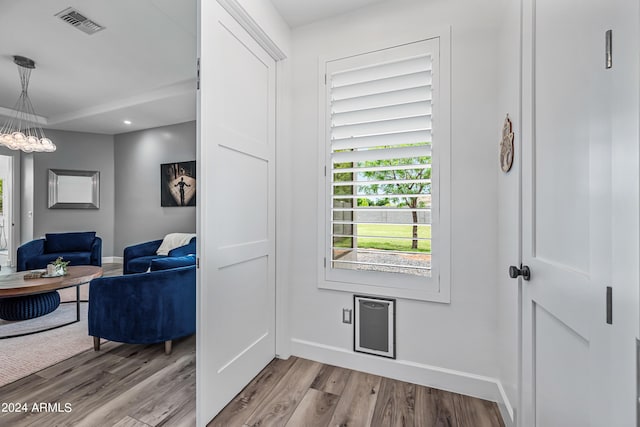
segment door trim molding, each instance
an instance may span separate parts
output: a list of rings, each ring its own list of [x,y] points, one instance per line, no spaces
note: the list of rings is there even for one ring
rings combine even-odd
[[[405,360],[394,360],[361,354],[342,348],[309,341],[291,338],[291,354],[300,357],[332,365],[369,373],[425,386],[454,392],[496,402],[499,406],[502,417],[507,426],[515,425],[514,409],[499,379],[461,371]]]
[[[287,56],[250,15],[238,1],[239,0],[217,0],[221,7],[227,11],[240,25],[276,62],[285,59]]]

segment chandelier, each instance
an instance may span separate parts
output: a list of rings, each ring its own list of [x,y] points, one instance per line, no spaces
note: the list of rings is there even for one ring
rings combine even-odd
[[[31,72],[35,67],[35,62],[28,58],[20,56],[13,56],[14,62],[18,67],[21,85],[21,93],[13,109],[13,114],[5,123],[0,130],[0,145],[3,145],[13,150],[20,150],[27,153],[34,152],[52,152],[56,150],[56,146],[50,139],[46,137],[42,128],[38,123],[38,119],[27,91],[29,83]]]

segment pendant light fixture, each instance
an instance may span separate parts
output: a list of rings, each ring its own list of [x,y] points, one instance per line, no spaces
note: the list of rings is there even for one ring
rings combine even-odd
[[[56,146],[50,139],[46,137],[42,128],[38,123],[38,119],[28,94],[28,88],[31,72],[35,67],[35,62],[28,58],[21,56],[13,56],[14,62],[18,67],[21,85],[21,93],[13,109],[13,114],[5,123],[0,130],[0,144],[5,146],[13,150],[20,150],[24,152],[52,152],[56,150]]]

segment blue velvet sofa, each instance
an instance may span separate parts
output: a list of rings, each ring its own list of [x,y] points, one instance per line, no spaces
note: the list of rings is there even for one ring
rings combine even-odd
[[[69,232],[67,233],[47,233],[44,239],[37,239],[26,243],[20,246],[17,251],[16,267],[17,271],[22,271],[46,268],[47,265],[59,257],[63,257],[65,261],[69,261],[71,266],[80,265],[91,265],[102,266],[102,241],[100,237],[97,237],[95,232]]]
[[[196,238],[194,237],[188,244],[171,250],[168,255],[157,255],[156,252],[162,243],[163,239],[143,243],[130,246],[124,249],[123,272],[125,274],[139,273],[146,272],[150,267],[152,260],[167,257],[178,257],[196,253]]]
[[[196,325],[196,278],[195,255],[180,257],[169,257],[153,260],[150,272],[129,274],[120,276],[93,279],[90,283],[88,319],[88,331],[94,342],[94,350],[100,350],[100,337],[112,341],[133,344],[165,343],[165,353],[170,354],[172,340],[195,333]]]

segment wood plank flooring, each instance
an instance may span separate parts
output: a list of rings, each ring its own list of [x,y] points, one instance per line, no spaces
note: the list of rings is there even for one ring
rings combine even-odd
[[[124,426],[146,427],[151,426],[195,426],[195,335],[187,338],[174,341],[173,352],[168,356],[164,355],[164,344],[142,345],[130,345],[107,342],[99,352],[89,350],[34,374],[0,388],[0,402],[28,403],[27,412],[0,413],[0,426],[85,426],[89,427]],[[33,411],[33,403],[50,403],[54,405],[44,412]],[[66,403],[71,404],[69,412],[64,412]]]
[[[275,359],[248,385],[209,423],[207,427],[261,427],[274,426],[297,427],[412,427],[505,427],[497,406],[492,402],[337,367],[326,365],[295,357],[285,360]]]
[[[27,426],[147,427],[152,426],[195,426],[195,336],[174,341],[173,354],[165,356],[163,345],[126,345],[110,342],[104,343],[100,352],[90,350],[0,388],[0,403],[28,403],[27,412],[0,412],[0,426],[22,427]],[[495,403],[298,358],[292,357],[287,360],[275,359],[250,382],[209,425],[223,427],[262,427],[273,426],[296,427],[393,427],[397,426],[434,427],[504,427]],[[105,276],[121,274],[116,265],[105,265]],[[32,404],[51,403],[45,412],[34,411]],[[71,404],[69,412],[65,412],[66,403]]]
[[[159,426],[195,426],[195,335],[175,342],[171,356],[164,356],[162,345],[124,345],[107,341],[100,352],[87,351],[8,385],[0,388],[0,402],[28,403],[27,412],[0,413],[0,425],[13,427],[34,426],[140,427]],[[273,426],[296,427],[368,427],[421,426],[504,427],[495,403],[347,369],[322,364],[301,358],[292,357],[287,360],[275,359],[251,381],[208,426],[225,427],[259,427]],[[33,403],[49,403],[55,405],[44,412],[33,411]],[[69,412],[64,412],[66,403],[71,405]]]
[[[195,335],[174,342],[172,355],[165,356],[163,343],[150,345],[134,345],[106,342],[99,352],[89,350],[45,369],[0,388],[0,403],[27,403],[27,412],[0,412],[0,426],[22,427],[27,426],[72,426],[104,427],[195,426]],[[103,264],[104,276],[122,275],[122,264]],[[75,287],[60,291],[62,300],[75,301]],[[54,405],[43,412],[33,411],[33,403],[50,403]],[[86,300],[88,296],[88,285],[81,285],[81,298]],[[64,412],[66,403],[70,404],[71,412]]]
[[[109,277],[122,275],[123,268],[122,264],[118,263],[103,263],[102,267],[103,269],[103,277]],[[60,295],[62,301],[72,302],[76,300],[76,287],[63,289],[58,291]],[[80,294],[81,300],[86,301],[88,300],[89,288],[89,284],[85,284],[80,286]]]

